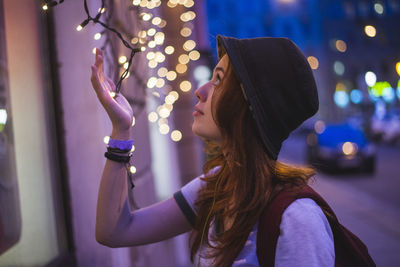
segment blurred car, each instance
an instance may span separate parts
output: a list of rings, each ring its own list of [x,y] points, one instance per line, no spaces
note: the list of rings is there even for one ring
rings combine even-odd
[[[400,109],[395,109],[388,112],[381,118],[375,115],[371,119],[371,131],[375,139],[386,143],[395,144],[400,144]]]
[[[317,121],[314,128],[314,132],[310,133],[307,137],[307,156],[308,162],[317,168],[328,171],[351,170],[363,171],[369,173],[373,173],[375,169],[375,148],[373,144],[368,141],[363,131],[346,123],[340,124],[335,124],[327,125],[321,121]]]

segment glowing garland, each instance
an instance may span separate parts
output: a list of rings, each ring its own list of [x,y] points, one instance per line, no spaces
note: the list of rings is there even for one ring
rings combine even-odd
[[[176,90],[171,90],[171,86],[166,84],[166,80],[172,82],[180,75],[185,74],[188,68],[187,65],[191,60],[196,62],[200,57],[200,53],[193,49],[197,46],[194,40],[186,40],[181,47],[188,53],[181,54],[178,58],[178,63],[174,70],[169,70],[165,67],[160,67],[157,71],[157,77],[154,76],[149,78],[146,84],[148,89],[156,88],[160,89],[167,88],[169,92],[164,97],[164,103],[158,106],[155,112],[153,111],[148,114],[148,120],[153,123],[157,122],[159,126],[159,130],[161,134],[168,134],[170,130],[168,123],[168,118],[173,109],[174,102],[178,100],[179,94]],[[122,30],[119,31],[109,26],[107,23],[100,21],[101,15],[106,12],[105,1],[101,0],[101,7],[94,18],[90,15],[86,0],[84,0],[84,7],[87,17],[81,24],[77,26],[76,30],[80,31],[92,21],[95,24],[99,24],[104,28],[116,34],[126,48],[131,51],[129,59],[125,56],[120,56],[118,59],[119,66],[124,69],[116,86],[116,92],[119,92],[123,80],[129,77],[129,70],[131,67],[133,57],[137,52],[146,50],[145,46],[138,48],[133,47],[122,37],[121,31],[126,36],[131,36],[131,34]],[[151,28],[139,31],[136,37],[130,38],[133,45],[146,45],[150,49],[163,45],[165,39],[165,35],[162,31],[158,31],[152,26]],[[181,21],[185,23],[180,32],[182,38],[189,38],[192,33],[193,24],[190,21],[196,17],[195,13],[189,10],[180,15]],[[167,57],[160,51],[149,51],[146,56],[149,68],[154,69],[160,64],[164,62]],[[151,13],[142,12],[139,17],[145,22],[149,21],[155,26],[161,29],[165,27],[167,22],[160,17],[156,17]],[[135,7],[146,8],[150,10],[161,5],[161,0],[133,0],[131,4]],[[169,0],[166,5],[171,8],[181,5],[187,8],[191,8],[194,4],[194,0]],[[48,9],[64,2],[64,0],[56,1],[45,0],[42,6],[43,10],[48,10]],[[180,82],[179,88],[184,93],[192,90],[192,85],[187,79]],[[170,137],[176,143],[182,139],[182,133],[178,130],[172,130]],[[136,178],[142,174],[148,166],[138,173],[134,165],[129,167],[129,172],[135,175]],[[176,51],[175,47],[169,45],[164,48],[165,55],[172,55]],[[138,105],[143,109],[144,103],[134,100],[130,105]],[[153,91],[151,95],[161,99],[160,91]],[[102,50],[107,44],[111,45],[110,38],[107,34],[107,38],[103,45]],[[99,40],[102,36],[103,32],[94,34],[95,40]],[[139,76],[135,75],[136,80],[141,84],[144,84]],[[103,141],[107,144],[110,137],[106,136]],[[111,1],[109,6],[112,14],[112,6],[113,2]],[[135,124],[135,117],[134,116],[132,122],[132,128]],[[147,37],[154,39],[147,42]],[[136,149],[133,145],[132,152]],[[114,53],[113,48],[110,52]]]
[[[77,27],[77,31],[81,31],[91,20],[95,24],[99,24],[109,31],[114,32],[124,45],[127,48],[131,51],[130,56],[127,67],[125,69],[116,85],[116,93],[119,93],[121,85],[123,79],[127,78],[128,73],[131,66],[133,57],[136,53],[141,51],[141,49],[132,47],[123,37],[120,32],[101,21],[100,20],[101,16],[105,11],[105,1],[103,0],[101,2],[101,7],[95,17],[91,17],[87,4],[87,0],[84,0],[84,8],[87,15],[87,19],[86,19]],[[65,1],[63,0],[58,1],[53,1],[45,0],[43,6],[42,5],[43,10],[47,10],[49,7],[53,7]],[[97,40],[101,38],[101,34],[99,33],[95,35],[95,39]]]

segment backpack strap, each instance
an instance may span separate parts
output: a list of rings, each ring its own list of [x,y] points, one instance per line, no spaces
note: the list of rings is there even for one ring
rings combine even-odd
[[[335,253],[335,267],[341,267],[376,266],[369,254],[367,248],[360,239],[340,224],[336,216],[333,211],[323,198],[309,186],[307,184],[305,187],[286,189],[278,193],[271,201],[260,216],[257,235],[257,255],[260,265],[264,267],[273,267],[275,263],[276,246],[280,232],[280,226],[283,212],[291,203],[297,199],[304,198],[309,198],[314,200],[320,207],[326,216],[331,227],[334,239]]]

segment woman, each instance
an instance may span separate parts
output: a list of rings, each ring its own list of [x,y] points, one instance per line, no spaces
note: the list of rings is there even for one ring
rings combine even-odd
[[[265,209],[274,197],[287,188],[302,188],[314,174],[313,170],[286,165],[277,161],[282,142],[306,119],[318,110],[318,96],[312,72],[305,58],[292,42],[284,38],[266,38],[240,39],[218,36],[219,61],[210,81],[195,91],[198,101],[195,109],[192,129],[195,134],[211,141],[208,146],[216,146],[217,154],[207,161],[203,169],[204,174],[186,185],[171,198],[146,208],[130,212],[127,203],[126,170],[122,159],[128,159],[129,143],[132,110],[124,97],[118,93],[113,99],[110,93],[115,87],[111,80],[104,76],[102,52],[97,50],[95,63],[92,67],[92,83],[99,99],[110,117],[113,127],[106,162],[100,186],[97,211],[96,238],[100,243],[112,247],[141,245],[163,240],[193,229],[191,237],[191,259],[199,252],[198,263],[205,266],[260,266],[257,235],[260,219]],[[280,225],[280,233],[274,252],[274,266],[333,266],[335,259],[332,231],[322,210],[311,198],[301,198],[296,200],[285,209]]]

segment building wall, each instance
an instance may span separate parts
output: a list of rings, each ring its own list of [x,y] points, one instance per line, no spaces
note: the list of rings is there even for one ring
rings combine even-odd
[[[23,5],[16,1],[6,0],[4,6],[6,42],[9,74],[9,83],[15,147],[15,152],[22,221],[22,234],[19,243],[0,256],[0,266],[42,266],[54,258],[59,254],[60,246],[57,239],[57,228],[54,207],[55,203],[52,192],[52,181],[54,172],[51,149],[52,132],[49,127],[49,117],[47,107],[45,74],[42,67],[43,61],[41,57],[41,43],[37,1],[30,0],[24,1]]]

